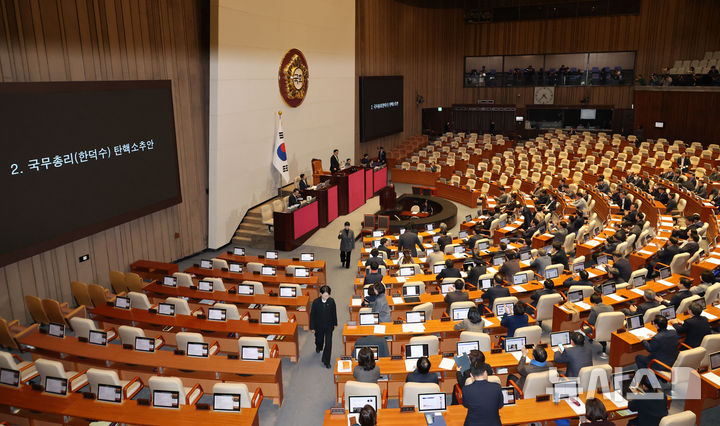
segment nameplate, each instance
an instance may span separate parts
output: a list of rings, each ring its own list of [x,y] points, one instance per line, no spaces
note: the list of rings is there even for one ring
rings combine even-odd
[[[188,287],[192,290],[197,290],[197,286],[193,285],[192,285]]]
[[[435,291],[431,291],[430,294],[433,295],[438,295],[439,293],[439,291],[437,290],[433,290]]]
[[[83,392],[82,394],[84,399],[96,400],[96,396],[94,393],[90,392]]]
[[[331,408],[330,410],[330,414],[333,415],[345,415],[345,409],[343,408],[339,408],[335,407],[337,408]]]
[[[150,314],[156,314],[157,312],[158,311],[154,308],[149,308],[148,311]]]
[[[443,354],[443,357],[446,358],[454,358],[455,354],[452,352],[447,352]]]
[[[141,398],[142,399],[137,399],[137,404],[141,406],[148,406],[150,405],[150,401],[149,399]]]
[[[258,319],[254,319],[250,318],[249,321],[249,323],[255,324],[259,323],[259,320]]]
[[[536,396],[536,402],[542,402],[549,401],[550,399],[550,395],[546,395],[548,394],[544,395],[540,395]]]
[[[400,355],[392,355],[391,358],[393,360],[401,360],[404,358]]]
[[[393,324],[401,324],[403,323],[402,320],[397,320],[393,321]]]
[[[341,356],[340,359],[343,360],[352,360],[352,357],[348,356]]]
[[[206,318],[208,317],[204,314],[199,314],[195,317],[202,320],[208,319]]]
[[[237,360],[239,359],[239,355],[237,354],[228,353],[227,355],[227,359],[232,360]]]
[[[441,317],[441,322],[450,322],[451,320],[451,318],[449,317]]]
[[[127,350],[131,350],[134,349],[132,344],[122,344],[122,348]]]
[[[207,403],[196,403],[195,406],[197,410],[209,410],[210,408],[209,404]]]
[[[415,412],[415,407],[413,406],[402,406],[404,407],[400,407],[400,412],[403,413],[411,412]]]
[[[87,343],[88,342],[88,338],[84,337],[80,336],[82,337],[78,337],[78,341],[83,343]]]
[[[492,348],[491,350],[491,354],[495,354],[502,353],[502,349],[500,348]]]
[[[114,307],[114,303],[112,301],[108,301],[107,300],[106,305],[110,307]]]
[[[174,352],[175,355],[185,355],[185,351],[181,349],[175,349]]]
[[[34,383],[32,384],[31,385],[31,389],[35,391],[43,391],[43,386],[39,384]]]

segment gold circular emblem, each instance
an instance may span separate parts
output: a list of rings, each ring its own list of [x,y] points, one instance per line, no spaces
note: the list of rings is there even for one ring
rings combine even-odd
[[[307,93],[309,74],[307,62],[302,52],[297,49],[291,49],[285,55],[281,63],[278,76],[280,93],[287,105],[291,107],[298,107],[303,101]]]

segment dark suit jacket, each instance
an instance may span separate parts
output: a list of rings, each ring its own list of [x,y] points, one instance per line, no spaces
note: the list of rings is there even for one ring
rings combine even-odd
[[[451,304],[455,302],[462,301],[469,301],[469,293],[464,291],[460,291],[456,290],[457,291],[447,293],[444,300],[447,306],[446,309],[446,313],[451,314],[450,309]]]
[[[683,323],[675,326],[675,330],[679,333],[685,333],[686,337],[684,343],[694,348],[700,346],[704,337],[712,332],[711,328],[708,322],[708,319],[702,316],[692,316],[684,321]]]
[[[543,288],[543,289],[536,290],[531,296],[532,303],[531,304],[536,307],[540,297],[544,295],[554,294],[558,293],[553,289],[547,289]]]
[[[637,310],[634,315],[644,315],[647,310],[656,307],[660,305],[657,301],[653,300],[654,301],[646,301],[637,306]]]
[[[666,205],[666,212],[664,213],[668,214],[672,212],[673,210],[677,209],[677,202],[673,199],[669,199]]]
[[[636,426],[658,426],[661,418],[668,414],[667,405],[667,397],[662,393],[662,399],[640,399],[638,398],[630,399],[628,403],[628,409],[638,413]]]
[[[453,277],[461,278],[461,274],[459,270],[453,267],[451,268],[446,268],[441,271],[436,277],[436,280],[439,282],[443,280],[445,278],[455,278]]]
[[[340,170],[340,165],[339,160],[334,156],[336,155],[332,155],[330,159],[330,172],[333,173]]]
[[[693,293],[692,293],[688,290],[683,289],[675,293],[675,294],[669,302],[669,306],[670,305],[674,306],[676,310],[677,310],[682,300],[688,297],[693,296]]]
[[[444,250],[446,245],[450,244],[452,243],[452,239],[453,238],[448,235],[444,235],[439,238],[437,242],[440,247],[441,250]]]
[[[581,346],[576,346],[566,347],[564,351],[555,352],[554,361],[555,364],[562,363],[567,364],[566,377],[577,377],[581,368],[593,365],[593,358],[591,344],[585,344]]]
[[[648,341],[647,340],[642,342],[645,348],[648,350],[650,359],[656,359],[671,367],[672,367],[678,355],[678,334],[673,330],[666,329],[659,332]]]
[[[513,276],[520,271],[519,259],[512,259],[514,260],[509,260],[505,262],[501,266],[498,271],[501,274],[503,274],[508,282],[512,282]]]
[[[657,261],[665,265],[669,265],[675,255],[681,251],[677,245],[672,244],[659,251],[657,257]]]
[[[464,426],[501,426],[499,411],[503,406],[503,397],[500,384],[495,383],[484,380],[478,380],[469,385],[462,387],[463,400],[463,404],[467,409],[467,414],[465,419]]]
[[[689,241],[684,247],[680,248],[680,253],[690,253],[691,256],[696,253],[699,249],[699,244],[693,241]]]
[[[300,204],[300,202],[297,197],[293,194],[290,194],[289,198],[288,199],[288,207],[290,207],[294,205]]]
[[[365,264],[366,267],[369,266],[371,261],[376,261],[378,265],[380,265],[387,266],[385,262],[382,258],[378,256],[379,257],[369,257]]]
[[[478,285],[480,276],[486,273],[487,269],[486,265],[477,265],[469,270],[467,275],[466,282],[474,285]]]
[[[482,297],[484,301],[486,299],[489,305],[488,308],[491,309],[495,299],[499,297],[506,297],[510,296],[510,292],[508,288],[500,286],[494,285],[485,291]]]
[[[622,198],[624,199],[619,200],[618,204],[621,210],[624,211],[629,210],[632,203],[628,197]]]
[[[369,272],[365,275],[363,283],[364,285],[371,284],[381,283],[383,278],[382,274],[379,272],[375,273]]]
[[[610,306],[603,303],[596,304],[591,307],[591,311],[588,318],[588,323],[594,326],[596,322],[597,318],[600,313],[613,312],[614,308]]]
[[[301,179],[299,182],[299,189],[302,190],[309,188],[309,186],[306,181]]]
[[[556,253],[552,255],[551,260],[552,264],[563,264],[564,268],[564,269],[568,269],[568,260],[567,255],[564,250],[565,249],[561,249],[556,252]]]
[[[618,269],[620,277],[626,282],[629,280],[632,273],[632,266],[627,258],[621,258],[615,262],[613,266]]]
[[[398,250],[401,251],[405,249],[410,250],[412,256],[415,257],[417,256],[417,248],[420,248],[420,250],[424,250],[424,248],[421,241],[416,233],[409,231],[407,231],[398,237]]]
[[[507,314],[502,317],[500,325],[507,328],[507,337],[513,337],[516,330],[522,327],[528,326],[529,322],[529,318],[527,314],[519,315],[507,315]],[[519,387],[522,389],[522,386]]]
[[[309,326],[311,330],[332,330],[337,324],[336,304],[333,298],[329,298],[325,303],[320,296],[313,301],[311,308]]]
[[[421,374],[416,370],[407,374],[406,381],[407,382],[430,383],[438,384],[439,380],[438,373],[431,372],[426,374]]]
[[[378,249],[380,251],[384,251],[387,255],[389,258],[391,254],[391,250],[387,247],[383,246],[379,246]]]

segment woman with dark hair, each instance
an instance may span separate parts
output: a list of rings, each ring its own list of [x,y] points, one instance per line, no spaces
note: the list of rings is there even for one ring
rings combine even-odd
[[[367,347],[363,347],[358,354],[358,365],[354,368],[353,373],[354,379],[359,382],[372,383],[377,383],[380,376],[380,371],[376,364],[373,351]]]
[[[463,330],[474,332],[483,332],[484,328],[484,322],[482,317],[477,307],[471,307],[468,312],[468,316],[460,322],[454,326],[454,329],[458,331]]]
[[[528,326],[529,322],[529,318],[525,311],[525,302],[519,301],[513,305],[513,315],[508,315],[506,311],[501,320],[501,326],[506,327],[507,329],[507,337],[513,337],[516,330],[522,327]]]
[[[410,250],[406,249],[402,251],[402,256],[399,260],[399,264],[402,265],[410,265],[415,264],[415,263],[411,254]]]
[[[590,398],[586,400],[586,416],[587,421],[580,426],[615,426],[613,422],[607,420],[608,416],[606,409],[601,400],[594,398]]]
[[[332,334],[334,329],[337,325],[337,320],[336,305],[334,300],[331,296],[331,288],[326,285],[322,285],[319,290],[320,296],[313,301],[311,308],[309,328],[315,335],[316,353],[323,352],[322,357],[322,361],[324,366],[329,369],[332,349]]]
[[[361,409],[357,415],[358,417],[358,423],[353,424],[353,426],[377,426],[377,422],[376,417],[377,419],[376,410],[372,406],[368,404]]]

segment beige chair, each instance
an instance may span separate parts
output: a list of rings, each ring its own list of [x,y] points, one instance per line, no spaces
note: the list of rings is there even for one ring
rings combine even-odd
[[[258,387],[251,398],[246,384],[237,382],[224,382],[222,383],[215,383],[212,390],[214,394],[235,394],[240,395],[240,408],[255,408],[259,407],[263,398],[262,390]]]
[[[142,309],[146,310],[151,308],[152,306],[146,294],[142,293],[134,292],[130,292],[126,295],[130,300],[130,304],[131,308]]]
[[[73,371],[66,371],[61,362],[53,360],[43,359],[37,359],[35,362],[35,366],[40,377],[40,384],[44,386],[46,382],[47,377],[67,378],[68,388],[68,393],[77,391],[78,390],[87,384],[87,380],[86,371],[77,372]]]
[[[591,286],[572,285],[568,290],[568,294],[569,293],[576,291],[582,291],[583,298],[586,298],[591,296],[594,292],[594,288]]]
[[[666,307],[663,305],[652,308],[648,309],[647,309],[643,316],[643,320],[644,324],[650,324],[655,317],[656,315],[660,315],[661,311]]]
[[[705,298],[706,306],[710,306],[720,298],[720,283],[716,283],[708,287],[705,292]]]
[[[253,285],[253,290],[255,295],[260,294],[265,294],[264,291],[264,287],[262,283],[258,281],[254,281],[244,280],[241,284]]]
[[[272,232],[272,228],[274,224],[274,211],[271,205],[265,204],[261,206],[261,215],[262,223],[268,227],[268,232]]]
[[[680,367],[686,367],[692,370],[697,370],[701,364],[706,355],[706,350],[702,347],[699,347],[679,352],[675,362],[672,366],[670,366],[656,359],[651,359],[647,367],[660,377],[669,382],[677,383],[678,379],[675,375],[683,374],[685,369],[681,369]],[[654,365],[658,365],[668,370],[657,370]]]
[[[525,379],[523,389],[519,389],[517,385],[514,381],[510,380],[507,383],[515,388],[520,399],[532,399],[539,395],[547,394],[547,389],[552,387],[552,383],[550,381],[550,376],[549,371],[544,371],[542,372],[536,372],[528,374]]]
[[[258,262],[249,262],[246,264],[246,268],[248,272],[252,273],[256,272],[260,273],[262,270],[263,264]]]
[[[544,321],[548,321],[552,322],[553,314],[553,306],[558,303],[562,302],[562,296],[559,294],[547,294],[541,296],[538,300],[535,316],[536,321],[542,326]]]
[[[14,320],[9,323],[3,318],[0,318],[0,347],[2,347],[16,350],[20,350],[20,347],[16,339],[17,335],[26,329],[26,328],[20,325],[18,320]]]
[[[279,313],[280,323],[284,323],[289,321],[287,313],[286,307],[282,306],[270,305],[264,305],[261,310],[261,314],[264,312],[275,312]]]
[[[30,295],[26,295],[25,300],[26,306],[32,318],[35,323],[39,323],[46,324],[50,322],[46,314],[42,305],[42,300],[36,296]]]
[[[177,280],[177,285],[180,287],[190,287],[194,285],[192,280],[192,276],[190,274],[181,272],[177,272],[173,273],[173,275]]]
[[[387,391],[381,391],[380,386],[376,383],[368,383],[353,381],[349,381],[345,383],[343,399],[344,407],[349,408],[349,397],[354,396],[375,396],[380,406],[379,408],[387,408]]]
[[[188,343],[205,343],[205,341],[202,334],[193,332],[177,332],[175,338],[176,336],[176,347],[181,350],[186,351],[187,349]],[[219,346],[217,342],[212,342],[214,343],[208,345],[208,351],[209,355],[213,355],[219,350]]]
[[[706,354],[700,364],[701,367],[705,367],[709,366],[709,355],[714,353],[720,351],[720,334],[707,334],[703,339],[699,347],[705,348]],[[690,347],[683,343],[682,345],[688,348]]]
[[[607,344],[611,339],[611,334],[619,329],[624,327],[625,323],[625,315],[621,312],[606,312],[598,314],[596,321],[595,326],[590,325],[586,320],[582,324],[589,329],[587,333],[588,337],[597,341],[601,344],[603,351],[601,355],[603,359],[607,358],[606,349]]]
[[[434,307],[434,306],[431,302],[427,302],[417,305],[415,305],[412,309],[412,311],[421,311],[425,313],[425,317],[426,321],[432,319],[432,315]]]
[[[438,355],[439,351],[440,342],[438,337],[433,335],[426,336],[415,336],[410,338],[409,344],[428,344],[428,355],[430,356],[434,355]]]
[[[225,309],[226,313],[226,320],[239,320],[240,316],[237,305],[233,304],[217,303],[213,304],[212,308]]]
[[[225,292],[226,290],[224,283],[221,278],[215,277],[207,277],[202,279],[205,281],[209,281],[213,283],[213,291]]]
[[[535,345],[539,344],[542,334],[542,328],[537,325],[532,325],[518,328],[515,332],[514,337],[526,337],[526,344],[531,344]]]
[[[418,406],[418,397],[420,394],[431,393],[437,393],[441,392],[439,385],[434,383],[428,383],[408,382],[399,388],[399,399],[401,402],[402,406]]]
[[[187,301],[186,300],[174,297],[169,297],[165,299],[165,303],[174,305],[175,309],[175,315],[196,315],[200,314],[200,307],[192,311],[191,310]]]
[[[35,363],[31,361],[24,361],[16,355],[4,351],[0,351],[0,368],[20,372],[20,379],[21,383],[25,383],[30,380],[38,376],[38,372],[35,366]]]
[[[202,397],[203,393],[202,387],[198,384],[191,388],[189,387],[185,387],[181,379],[176,377],[155,376],[151,376],[148,381],[148,385],[152,395],[154,391],[158,390],[165,391],[171,391],[178,392],[180,405],[193,405]]]
[[[105,331],[107,334],[107,338],[108,342],[114,339],[117,335],[113,328],[109,328],[106,330],[102,330],[98,328],[93,320],[86,318],[74,317],[69,319],[69,323],[76,337],[82,337],[88,339],[89,337],[90,331]]]
[[[696,423],[696,415],[691,411],[684,411],[682,412],[665,416],[660,420],[659,426],[694,426]]]
[[[88,285],[85,283],[77,281],[71,281],[71,292],[77,304],[86,306],[86,308],[93,308],[94,304],[88,290]]]
[[[146,337],[144,330],[140,328],[136,327],[122,325],[118,327],[118,333],[120,337],[121,343],[124,345],[129,345],[135,348],[135,341],[136,337]],[[157,350],[165,344],[163,336],[158,335],[155,339],[155,350]]]
[[[100,285],[96,284],[89,284],[87,288],[89,296],[91,299],[94,306],[103,306],[107,301],[114,302],[116,296],[111,294],[108,290]]]
[[[580,389],[584,392],[594,391],[599,390],[603,392],[610,392],[613,369],[609,364],[601,364],[599,365],[593,365],[581,368],[578,374],[578,381]]]
[[[485,333],[465,331],[461,331],[459,339],[459,342],[468,342],[477,341],[479,346],[479,350],[482,352],[491,351],[491,340],[489,335]]]
[[[499,305],[504,304],[508,304],[510,303],[514,305],[518,302],[518,298],[514,296],[510,296],[506,297],[499,297],[494,300],[492,308],[492,312],[495,313],[496,311],[496,306]]]
[[[125,286],[128,292],[132,291],[137,292],[142,292],[144,285],[141,277],[137,273],[127,272],[124,278],[125,282]]]
[[[455,309],[469,308],[476,307],[476,304],[472,301],[457,301],[459,302],[455,302],[451,303],[449,312],[452,319],[454,317],[453,313]]]
[[[680,253],[675,255],[669,265],[673,274],[687,275],[688,271],[688,261],[691,255],[690,253]]]
[[[276,358],[278,355],[278,348],[277,344],[274,345],[271,352],[267,340],[263,337],[259,337],[243,336],[238,339],[238,344],[239,352],[242,353],[242,348],[246,346],[262,347],[264,352],[263,353],[265,358]]]
[[[53,322],[61,324],[66,324],[68,319],[78,316],[82,317],[86,317],[86,308],[82,305],[72,310],[67,306],[67,303],[60,304],[57,300],[51,299],[42,299],[42,306],[50,322]]]
[[[116,294],[119,294],[127,291],[125,283],[125,277],[123,273],[119,271],[110,270],[109,275],[110,282],[113,289]]]
[[[87,377],[90,387],[90,392],[97,394],[98,390],[98,385],[103,385],[120,386],[123,391],[123,400],[132,399],[144,386],[139,377],[136,377],[131,380],[120,380],[120,379],[116,371],[112,370],[99,369],[95,368],[91,368],[87,370]]]
[[[229,269],[229,266],[227,261],[223,259],[217,258],[211,258],[212,268],[215,269]]]

